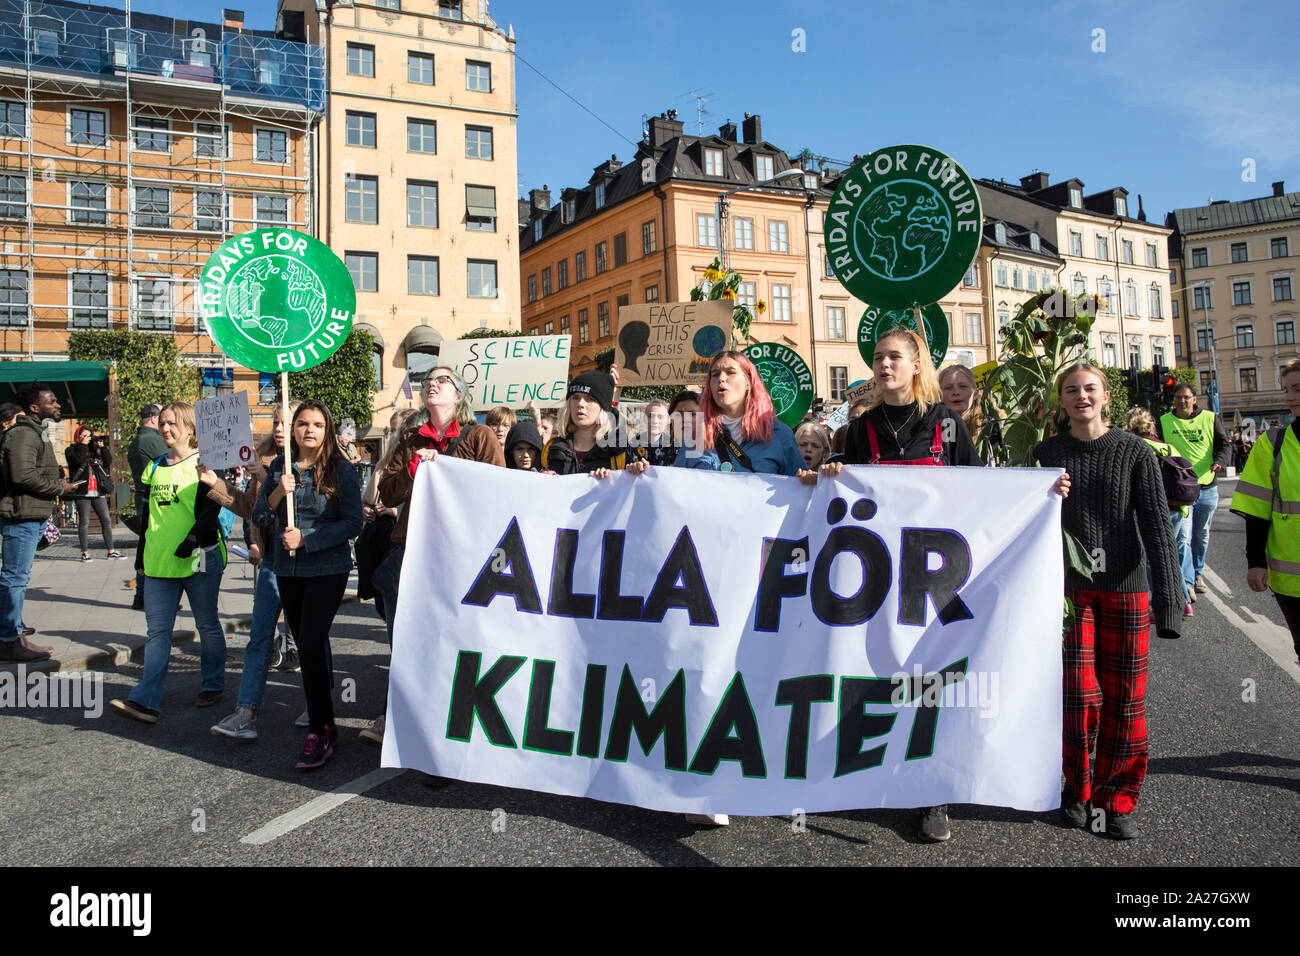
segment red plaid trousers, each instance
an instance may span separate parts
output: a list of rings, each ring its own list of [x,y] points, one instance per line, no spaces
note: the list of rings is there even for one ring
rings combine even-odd
[[[1135,809],[1148,764],[1145,704],[1149,636],[1148,595],[1072,588],[1066,591],[1074,606],[1074,618],[1064,644],[1063,770],[1069,790],[1077,798],[1109,812],[1128,813]],[[1096,746],[1095,768],[1090,768],[1089,753]]]

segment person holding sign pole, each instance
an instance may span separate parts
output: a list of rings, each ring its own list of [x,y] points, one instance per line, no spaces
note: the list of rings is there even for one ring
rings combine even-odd
[[[172,401],[159,414],[159,430],[169,449],[167,454],[146,466],[141,481],[149,489],[148,520],[144,559],[144,608],[148,630],[142,678],[125,701],[112,700],[109,707],[120,715],[148,724],[157,723],[172,645],[173,628],[182,592],[188,596],[200,638],[202,687],[194,706],[212,706],[222,699],[224,687],[226,643],[218,612],[218,594],[226,560],[226,548],[218,521],[221,505],[202,483],[196,441],[196,424],[193,405]]]
[[[303,770],[321,767],[332,754],[338,739],[330,691],[329,631],[343,597],[352,563],[349,540],[359,535],[364,525],[359,478],[339,445],[331,412],[323,403],[312,399],[304,400],[292,417],[290,436],[291,471],[286,473],[283,458],[273,459],[254,511],[254,522],[274,535],[267,550],[274,553],[274,566],[286,620],[299,648],[303,686],[308,708],[309,731],[296,768]],[[294,524],[289,525],[285,500],[293,494]]]

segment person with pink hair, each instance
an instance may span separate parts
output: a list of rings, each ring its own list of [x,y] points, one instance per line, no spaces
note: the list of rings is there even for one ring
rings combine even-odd
[[[673,466],[717,471],[795,476],[805,469],[805,462],[791,429],[776,417],[770,397],[753,363],[740,351],[723,351],[714,356],[709,365],[708,384],[699,398],[700,411],[693,445],[684,447]]]

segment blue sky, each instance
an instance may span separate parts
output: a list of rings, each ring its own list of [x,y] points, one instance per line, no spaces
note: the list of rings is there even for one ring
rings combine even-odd
[[[1300,75],[1296,74],[1294,34],[1300,18],[1293,3],[1256,0],[1250,2],[1062,0],[1039,5],[911,0],[838,0],[816,4],[800,0],[657,0],[553,0],[493,0],[489,11],[501,26],[513,25],[521,57],[619,132],[602,125],[521,61],[518,66],[520,192],[548,183],[554,196],[566,185],[585,185],[593,167],[614,153],[626,162],[640,136],[643,115],[676,108],[688,132],[697,132],[695,92],[706,97],[704,130],[712,133],[728,118],[739,125],[746,111],[761,113],[765,139],[792,152],[803,147],[841,161],[896,142],[933,145],[955,157],[973,176],[1015,180],[1034,169],[1083,180],[1089,192],[1119,185],[1143,196],[1148,218],[1159,221],[1173,208],[1269,194],[1276,179],[1300,191]],[[144,0],[135,9],[193,17],[194,3]],[[245,4],[249,27],[273,27],[274,3]],[[1243,161],[1253,160],[1256,182],[1243,182]],[[802,30],[806,52],[793,51],[796,30]]]

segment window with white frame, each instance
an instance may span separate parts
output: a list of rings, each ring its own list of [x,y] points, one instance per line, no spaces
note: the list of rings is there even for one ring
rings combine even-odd
[[[1012,288],[1023,291],[1024,287],[1023,275],[1022,271],[1018,266],[1012,269]]]
[[[146,277],[137,277],[134,283],[135,301],[135,325],[137,329],[168,331],[173,329],[172,299],[170,281],[164,277]]]
[[[134,222],[137,227],[150,228],[171,228],[171,191],[169,187],[157,186],[143,186],[137,185],[134,189]]]
[[[16,269],[0,269],[0,326],[11,327],[25,327],[28,322],[29,300],[29,288],[28,275],[25,271]]]
[[[1238,349],[1255,348],[1253,325],[1247,324],[1237,324],[1235,331],[1236,346]]]
[[[554,320],[548,320],[543,324],[542,334],[549,335],[554,334]]]
[[[1127,217],[1127,207],[1126,198],[1121,196],[1115,196],[1115,205],[1116,215],[1122,217]]]
[[[1176,359],[1182,357],[1182,336],[1176,334],[1174,337],[1174,354]]]
[[[1142,355],[1141,346],[1139,343],[1129,342],[1129,368],[1140,368],[1142,364]]]
[[[980,313],[967,312],[965,315],[965,340],[967,344],[977,345],[982,343],[982,317]]]
[[[354,176],[346,181],[345,196],[345,220],[349,222],[374,224],[378,222],[377,211],[377,176]]]
[[[995,277],[995,281],[998,286],[1008,286],[1008,271],[1006,265],[1000,264],[996,266]]]
[[[471,91],[492,92],[491,66],[488,62],[466,60],[466,89]]]
[[[657,241],[656,228],[656,222],[652,220],[642,224],[642,239],[643,255],[648,255],[652,253],[656,250]]]
[[[577,315],[578,337],[578,341],[580,345],[589,343],[590,338],[589,331],[588,309],[579,309]]]
[[[370,77],[375,77],[375,49],[373,45],[347,43],[347,75]]]
[[[1240,263],[1248,261],[1248,252],[1247,243],[1243,241],[1231,243],[1230,248],[1230,263]]]
[[[847,389],[848,381],[848,366],[829,366],[830,401],[835,402],[844,402],[844,394]]]
[[[697,233],[697,245],[708,247],[717,247],[717,219],[715,214],[696,213]]]
[[[378,271],[377,266],[377,252],[357,252],[347,251],[345,255],[345,263],[357,292],[376,292]]]
[[[223,128],[220,124],[195,123],[194,130],[194,153],[195,157],[220,158],[229,158],[229,126]]]
[[[645,287],[644,292],[644,301],[647,303],[657,303],[659,300],[659,288],[657,284]]]
[[[606,203],[606,183],[598,183],[594,188],[594,203],[596,209],[603,209]]]
[[[407,225],[413,227],[438,228],[438,184],[434,182],[407,180]]]
[[[587,278],[587,263],[585,250],[575,251],[574,260],[575,283],[583,281]]]
[[[1098,280],[1098,294],[1101,298],[1102,302],[1102,309],[1107,312],[1112,312],[1114,307],[1113,300],[1113,288],[1109,279],[1103,277]]]
[[[76,145],[103,146],[107,144],[107,135],[108,115],[106,111],[94,109],[68,108],[68,131],[69,143]]]
[[[1289,256],[1289,248],[1288,237],[1271,237],[1270,244],[1270,254],[1272,258],[1280,258]]]
[[[1082,195],[1081,190],[1077,187],[1070,187],[1069,192],[1069,198],[1071,207],[1078,208],[1082,208]]]
[[[22,219],[26,217],[26,177],[19,175],[0,175],[0,218]]]
[[[408,151],[432,154],[437,154],[437,125],[435,120],[408,118],[407,122],[408,144]]]
[[[1258,391],[1258,373],[1256,368],[1243,368],[1239,370],[1240,384],[1240,391],[1245,393]]]
[[[288,131],[258,127],[255,131],[255,158],[257,162],[284,164],[288,162]],[[372,141],[373,146],[373,115],[371,126]]]
[[[346,145],[350,146],[368,148],[376,148],[377,143],[376,128],[376,115],[372,113],[353,111],[347,111],[345,120],[346,124]]]
[[[829,306],[826,311],[827,323],[827,338],[834,340],[843,340],[845,336],[845,311],[844,307]]]
[[[824,273],[826,278],[834,278],[833,264],[831,255],[827,253],[824,257]]]
[[[462,0],[438,0],[437,16],[445,19],[460,20],[463,18],[462,6],[463,6]]]
[[[1121,259],[1123,264],[1134,264],[1134,246],[1132,241],[1124,238],[1121,242]]]
[[[1286,301],[1291,301],[1293,297],[1292,290],[1292,283],[1290,275],[1289,276],[1274,277],[1272,281],[1273,297],[1273,301],[1277,302]]]
[[[467,261],[467,293],[470,297],[489,298],[497,298],[497,262],[493,260],[476,260],[472,259]]]
[[[1212,297],[1212,288],[1208,286],[1198,286],[1193,288],[1193,308],[1198,310],[1203,309],[1209,309],[1213,308]]]
[[[966,272],[963,278],[963,286],[969,288],[974,288],[978,287],[978,273],[976,268],[973,264]]]
[[[705,174],[711,176],[723,176],[722,163],[723,154],[721,149],[703,149]]]
[[[1233,302],[1234,306],[1248,305],[1252,304],[1250,281],[1232,282]]]
[[[107,223],[108,193],[108,185],[102,182],[86,181],[70,181],[69,189],[70,222],[77,224],[86,224],[103,225]]]
[[[603,241],[595,244],[594,255],[594,264],[595,274],[599,275],[606,271],[608,267],[607,258],[607,243]]]
[[[255,218],[257,227],[288,223],[288,197],[283,195],[259,194],[254,197]]]
[[[552,294],[552,271],[550,266],[543,268],[541,272],[541,295],[545,297]]]
[[[1124,292],[1124,304],[1125,314],[1129,316],[1140,316],[1137,289],[1135,282],[1131,279],[1125,281]]]
[[[1095,237],[1095,245],[1096,259],[1102,261],[1109,261],[1109,237],[1098,233]]]
[[[1157,319],[1163,318],[1162,297],[1160,286],[1156,283],[1152,283],[1149,287],[1148,294],[1150,318]]]
[[[466,229],[472,231],[496,232],[497,218],[495,186],[466,185]]]
[[[538,297],[538,293],[537,278],[536,274],[530,274],[526,280],[526,302],[530,304],[536,301]]]
[[[535,243],[540,242],[542,239],[544,224],[543,219],[539,218],[532,222],[533,242]]]
[[[597,304],[597,340],[610,336],[610,329],[609,306],[608,302],[601,302]]]
[[[141,151],[170,152],[171,139],[170,134],[170,121],[159,117],[136,115],[133,121],[133,148]]]
[[[1110,341],[1104,341],[1102,348],[1102,357],[1103,365],[1107,367],[1117,367],[1118,363],[1117,356],[1117,349],[1115,343]]]
[[[1193,268],[1201,268],[1208,267],[1208,251],[1207,247],[1193,248],[1191,254]]]
[[[752,310],[756,308],[757,300],[756,283],[752,281],[743,281],[738,284],[736,291],[736,303],[747,307]]]
[[[1178,297],[1171,297],[1171,317],[1177,320],[1180,316],[1179,311],[1180,308]]]
[[[770,220],[768,224],[769,238],[769,252],[789,253],[788,223],[782,220]]]
[[[194,200],[194,227],[196,231],[207,232],[222,232],[228,230],[228,213],[226,200],[221,191],[205,190],[196,190]]]
[[[762,181],[771,179],[774,175],[774,162],[773,157],[764,155],[759,155],[754,157],[755,167],[755,177],[756,181]]]
[[[466,158],[486,160],[493,160],[493,131],[490,127],[472,126],[466,125]]]
[[[787,284],[773,283],[772,288],[772,321],[788,323],[793,321],[792,310],[792,287]]]
[[[0,100],[0,138],[25,139],[27,135],[26,108],[25,103],[17,101]]]
[[[567,257],[558,261],[556,267],[556,272],[557,290],[564,290],[569,284],[569,262]]]
[[[408,51],[408,82],[424,85],[435,85],[434,55],[412,51]]]
[[[1082,234],[1078,231],[1071,230],[1069,234],[1069,241],[1070,255],[1078,257],[1082,257]]]
[[[107,273],[74,271],[69,274],[71,307],[70,324],[72,328],[109,328],[109,277]]]
[[[1280,346],[1285,345],[1296,345],[1294,320],[1281,320],[1276,323],[1276,344]]]
[[[1036,292],[1038,288],[1038,274],[1032,270],[1027,271],[1027,289],[1032,292]]]
[[[998,244],[1003,245],[1007,244],[1007,233],[1005,224],[1001,222],[996,222],[994,228],[995,236],[995,240]]]
[[[734,247],[738,250],[754,250],[754,223],[752,219],[736,217],[733,222]]]
[[[1157,247],[1155,243],[1146,243],[1146,263],[1148,267],[1158,268],[1158,258]]]
[[[1086,294],[1087,290],[1087,284],[1086,279],[1081,273],[1077,273],[1072,277],[1071,284],[1071,293],[1077,297]]]
[[[408,294],[434,296],[439,295],[439,257],[408,255]]]

